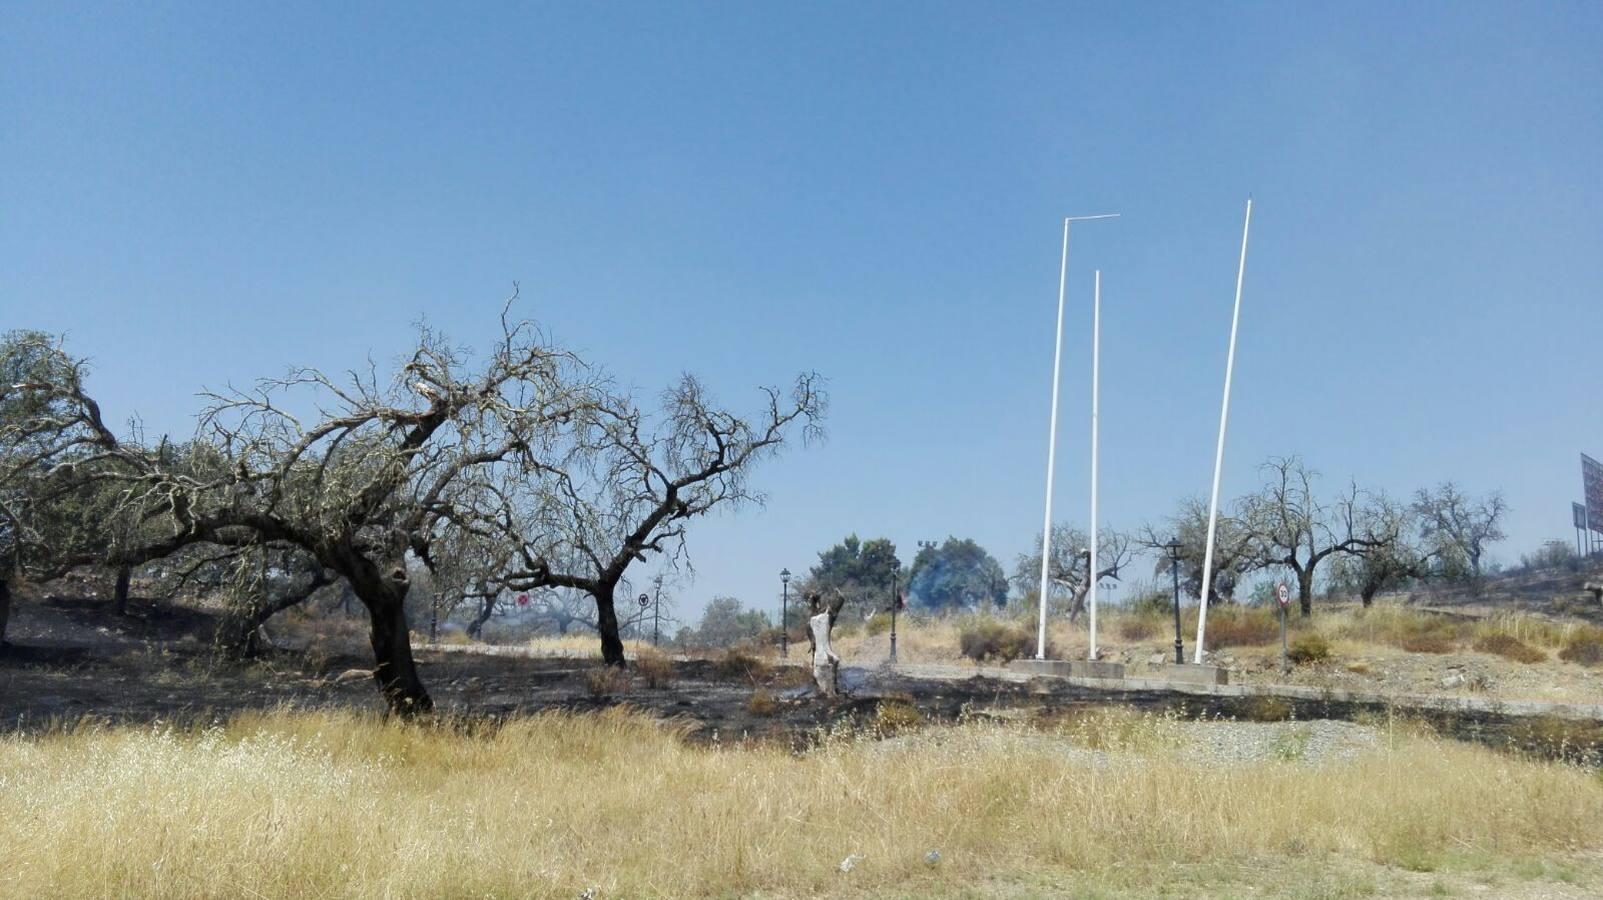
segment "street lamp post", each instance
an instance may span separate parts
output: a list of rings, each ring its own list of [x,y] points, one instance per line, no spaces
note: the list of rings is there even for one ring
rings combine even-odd
[[[1177,537],[1173,539],[1165,546],[1171,560],[1174,590],[1175,651],[1177,664],[1183,664],[1184,660],[1183,654],[1182,631],[1180,612],[1180,599],[1178,577],[1178,564],[1181,558],[1182,546]]]
[[[782,657],[788,658],[788,585],[791,575],[787,568],[783,568],[780,574],[782,582],[782,608],[781,631]]]
[[[652,643],[653,647],[657,647],[659,643],[660,598],[663,576],[659,573],[655,579],[655,590],[653,602],[653,630]]]

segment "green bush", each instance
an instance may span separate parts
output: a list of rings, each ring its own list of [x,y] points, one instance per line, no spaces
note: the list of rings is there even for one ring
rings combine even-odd
[[[1322,636],[1316,633],[1310,633],[1299,636],[1291,641],[1288,652],[1288,658],[1294,664],[1317,663],[1329,659],[1331,655],[1331,649],[1327,640]]]

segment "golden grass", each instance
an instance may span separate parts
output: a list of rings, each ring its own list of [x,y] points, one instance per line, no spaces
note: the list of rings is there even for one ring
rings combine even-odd
[[[1130,740],[1099,761],[1073,749],[1078,728],[1104,742],[1120,728],[1080,723],[1055,735],[996,725],[933,726],[884,744],[839,733],[801,757],[778,747],[699,747],[643,715],[614,710],[586,716],[549,713],[476,729],[386,723],[351,713],[272,713],[198,731],[151,728],[94,729],[0,740],[0,893],[11,896],[340,897],[577,896],[592,888],[596,897],[809,896],[827,893],[961,893],[992,879],[1021,881],[1147,866],[1260,861],[1285,854],[1406,864],[1464,852],[1493,860],[1597,848],[1603,828],[1603,781],[1583,770],[1410,735],[1347,763],[1314,770],[1278,762],[1211,767],[1179,759],[1162,740]],[[848,876],[838,866],[851,853],[863,857]],[[1135,736],[1164,729],[1124,721]],[[924,862],[932,848],[942,855],[938,869]]]

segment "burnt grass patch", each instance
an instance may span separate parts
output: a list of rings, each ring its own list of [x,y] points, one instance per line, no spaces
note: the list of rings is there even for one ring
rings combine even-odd
[[[844,696],[818,699],[798,677],[799,667],[780,665],[734,672],[724,659],[671,661],[671,674],[627,672],[595,690],[597,661],[419,650],[419,669],[444,721],[489,723],[546,709],[585,713],[623,704],[676,723],[692,742],[776,742],[800,751],[843,729],[883,735],[910,727],[988,717],[1047,722],[1068,714],[1115,705],[1187,718],[1263,721],[1334,719],[1374,724],[1390,722],[1525,755],[1603,766],[1603,722],[1477,710],[1391,707],[1379,702],[1284,697],[1196,695],[1157,690],[1105,691],[1048,679],[1014,682],[979,676],[958,680],[921,679],[883,670],[843,669]],[[12,645],[0,652],[0,730],[37,732],[90,721],[110,724],[207,723],[242,712],[282,708],[344,708],[383,713],[365,654],[336,654],[313,673],[299,652],[279,652],[244,664],[219,664],[203,644],[187,642],[134,648]]]

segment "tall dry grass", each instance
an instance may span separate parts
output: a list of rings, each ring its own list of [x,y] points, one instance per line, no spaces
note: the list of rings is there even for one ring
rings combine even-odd
[[[1213,768],[1180,759],[1164,740],[1118,740],[1111,756],[1071,748],[1143,727],[1077,724],[1058,735],[980,724],[928,729],[884,744],[841,734],[801,757],[772,747],[701,747],[642,715],[614,711],[592,716],[545,714],[474,732],[442,726],[407,726],[344,713],[274,713],[203,730],[99,729],[0,740],[0,893],[11,896],[339,897],[474,896],[729,896],[806,896],[834,892],[958,893],[984,881],[1206,860],[1243,862],[1291,853],[1411,863],[1440,854],[1525,855],[1596,847],[1603,832],[1603,782],[1581,770],[1413,736],[1347,763],[1312,769],[1278,762]],[[838,866],[853,853],[862,859],[848,876]],[[933,848],[943,859],[934,869],[924,859]]]

